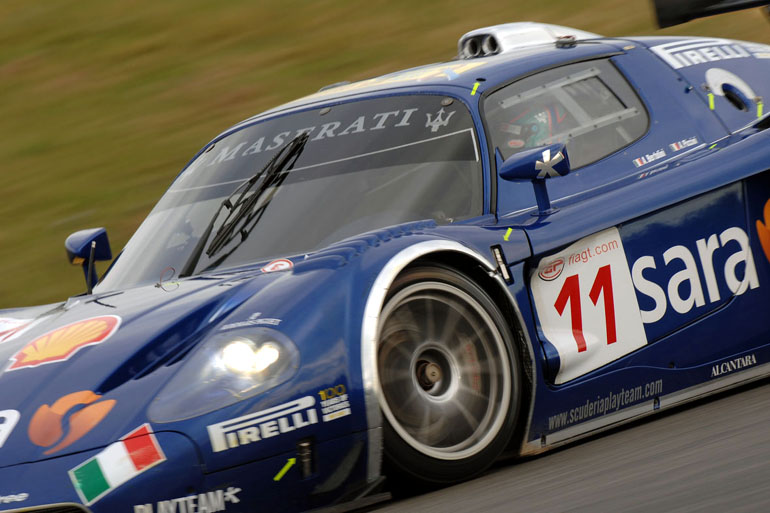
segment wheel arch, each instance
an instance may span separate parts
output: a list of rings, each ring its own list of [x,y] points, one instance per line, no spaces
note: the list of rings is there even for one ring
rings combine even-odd
[[[428,264],[440,264],[466,275],[479,285],[490,297],[497,306],[510,327],[520,362],[522,390],[519,414],[527,421],[518,423],[508,446],[509,452],[518,451],[529,424],[534,387],[534,359],[518,305],[500,276],[495,272],[496,268],[488,258],[474,250],[455,241],[443,240],[431,240],[417,243],[402,250],[391,258],[375,278],[366,302],[362,326],[361,351],[362,378],[369,436],[367,480],[371,483],[380,477],[382,460],[382,415],[379,405],[380,389],[378,376],[376,343],[380,314],[391,286],[401,273],[413,267]]]

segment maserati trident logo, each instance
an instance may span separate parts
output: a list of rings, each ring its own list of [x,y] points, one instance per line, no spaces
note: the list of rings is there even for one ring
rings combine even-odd
[[[537,161],[535,167],[541,173],[538,173],[537,178],[542,179],[550,177],[555,177],[562,176],[552,167],[564,160],[563,153],[559,152],[551,159],[551,149],[547,149],[542,152],[543,161]]]
[[[435,118],[432,117],[430,113],[426,113],[427,121],[425,127],[430,128],[432,133],[436,133],[442,126],[447,126],[451,117],[452,117],[455,111],[450,112],[446,117],[444,117],[445,113],[443,106],[436,114]]]

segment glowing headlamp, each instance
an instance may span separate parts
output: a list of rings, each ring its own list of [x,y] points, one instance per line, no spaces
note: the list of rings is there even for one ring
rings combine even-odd
[[[230,405],[271,389],[291,379],[299,369],[300,357],[296,345],[284,334],[277,330],[267,327],[244,326],[244,327],[216,332],[196,348],[151,404],[149,414],[153,422],[170,422],[195,417]]]
[[[247,374],[260,373],[276,362],[277,362],[280,356],[280,346],[271,341],[264,343],[258,347],[252,341],[245,339],[237,339],[224,346],[221,353],[222,362],[228,370],[238,373]]]

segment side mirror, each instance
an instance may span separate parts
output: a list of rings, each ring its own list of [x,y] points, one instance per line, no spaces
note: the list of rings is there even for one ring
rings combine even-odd
[[[551,207],[545,183],[545,179],[565,176],[571,171],[566,147],[562,142],[548,146],[536,148],[517,153],[507,159],[503,160],[500,151],[496,147],[495,154],[498,173],[502,179],[509,181],[530,180],[533,185],[538,206],[538,216],[551,214],[559,210]]]
[[[88,291],[90,295],[93,286],[97,283],[98,279],[93,263],[96,261],[108,261],[112,259],[112,254],[107,234],[106,229],[102,228],[96,228],[78,231],[72,234],[65,240],[65,246],[69,262],[74,265],[81,265],[84,272]]]

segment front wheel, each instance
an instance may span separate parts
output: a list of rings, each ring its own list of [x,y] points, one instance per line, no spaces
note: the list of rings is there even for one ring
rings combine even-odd
[[[385,417],[384,438],[386,463],[403,473],[424,482],[444,484],[466,479],[486,469],[504,449],[511,436],[517,414],[520,392],[518,365],[510,331],[501,313],[485,291],[465,276],[451,269],[437,266],[413,268],[402,274],[393,284],[380,318],[377,355],[380,390],[380,406]]]

